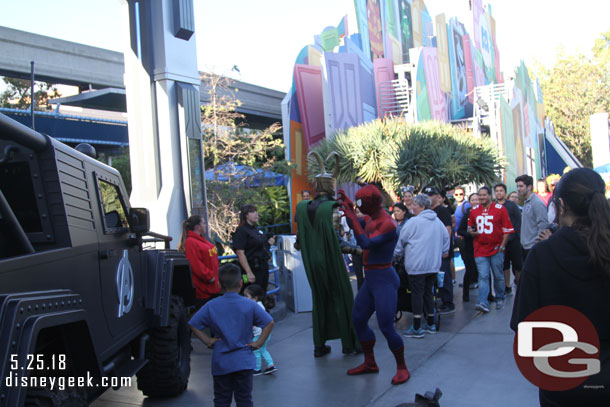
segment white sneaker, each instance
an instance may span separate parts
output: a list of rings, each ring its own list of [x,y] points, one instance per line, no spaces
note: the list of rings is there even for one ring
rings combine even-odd
[[[489,313],[490,310],[489,310],[488,306],[482,303],[480,303],[475,306],[475,309],[484,313]]]

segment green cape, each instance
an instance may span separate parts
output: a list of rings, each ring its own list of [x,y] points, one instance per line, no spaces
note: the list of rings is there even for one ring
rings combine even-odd
[[[298,226],[298,239],[306,272],[312,292],[313,302],[313,337],[315,346],[323,346],[326,340],[336,339],[340,338],[344,349],[359,349],[359,343],[352,322],[353,294],[346,267],[339,245],[338,238],[333,227],[332,212],[338,202],[329,200],[321,203],[316,212],[313,226],[307,213],[307,206],[310,201],[303,201],[298,204],[296,210],[296,219]]]

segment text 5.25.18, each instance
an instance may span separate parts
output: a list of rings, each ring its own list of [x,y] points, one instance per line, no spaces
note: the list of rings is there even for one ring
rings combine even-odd
[[[18,371],[29,370],[33,371],[54,370],[66,370],[66,354],[53,354],[49,355],[39,354],[26,354],[24,358],[17,354],[10,354],[10,369],[13,371]]]

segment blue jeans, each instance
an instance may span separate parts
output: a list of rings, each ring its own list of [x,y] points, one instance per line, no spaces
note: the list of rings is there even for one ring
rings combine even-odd
[[[496,295],[496,300],[504,300],[505,288],[504,276],[503,272],[504,256],[504,252],[499,252],[494,255],[489,257],[475,257],[475,260],[479,274],[478,303],[489,305],[487,298],[490,291],[489,281],[490,269],[491,269],[493,273],[494,287]]]

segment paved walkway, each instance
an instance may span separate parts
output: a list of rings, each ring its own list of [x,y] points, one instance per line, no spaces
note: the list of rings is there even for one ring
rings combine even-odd
[[[523,378],[515,364],[512,351],[513,334],[509,327],[513,296],[508,296],[504,310],[493,310],[484,316],[474,309],[477,290],[471,292],[471,303],[461,303],[461,289],[456,286],[455,293],[457,313],[442,316],[439,333],[420,339],[404,338],[407,364],[412,376],[406,384],[392,387],[390,381],[395,371],[395,362],[376,324],[375,316],[370,321],[377,335],[376,358],[381,370],[379,374],[350,377],[344,371],[362,362],[362,356],[342,356],[340,341],[331,341],[332,353],[322,358],[313,358],[311,313],[290,314],[275,325],[269,347],[279,370],[274,375],[263,375],[254,378],[254,401],[257,406],[271,407],[280,406],[303,407],[332,406],[356,407],[360,406],[391,407],[400,403],[414,400],[415,395],[439,387],[443,393],[440,403],[443,407],[537,406],[537,389]],[[213,389],[210,371],[211,351],[194,339],[189,389],[178,398],[159,400],[147,399],[137,390],[135,379],[132,387],[104,393],[92,406],[97,407],[159,406],[168,407],[213,406]],[[397,324],[397,329],[404,330],[411,324],[411,315],[405,315]]]

